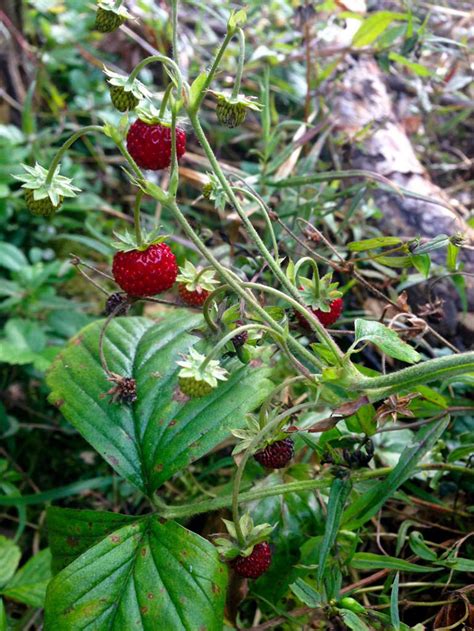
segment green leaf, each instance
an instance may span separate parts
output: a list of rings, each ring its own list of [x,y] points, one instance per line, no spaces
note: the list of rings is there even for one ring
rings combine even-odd
[[[99,512],[92,510],[82,510],[54,507],[47,507],[47,520],[48,538],[52,555],[52,570],[55,574],[71,563],[76,558],[115,530],[136,521],[136,517],[108,512]]]
[[[446,256],[446,266],[448,271],[453,272],[457,270],[457,265],[458,255],[460,251],[459,247],[450,242],[448,244]]]
[[[38,322],[31,320],[17,318],[13,318],[8,320],[4,330],[5,336],[9,343],[10,343],[19,350],[30,351],[34,353],[39,353],[46,347],[46,335]]]
[[[370,403],[363,405],[356,411],[356,413],[345,419],[346,425],[350,431],[358,433],[365,433],[368,437],[374,434],[377,428],[376,411],[374,406]]]
[[[420,254],[414,255],[412,254],[410,258],[413,265],[421,274],[428,278],[430,270],[431,264],[431,260],[428,254]]]
[[[409,536],[408,542],[413,553],[419,557],[424,560],[431,561],[435,561],[437,558],[437,554],[432,550],[428,546],[425,542],[422,534],[418,531],[412,531]]]
[[[470,573],[474,572],[474,560],[460,557],[454,557],[454,556],[442,561],[437,561],[437,564],[441,565],[452,570],[466,573]]]
[[[49,550],[45,549],[34,556],[20,569],[2,590],[2,594],[6,597],[33,607],[43,607],[48,583],[51,577],[51,554]]]
[[[361,553],[355,553],[351,561],[351,566],[356,569],[370,571],[376,569],[387,569],[408,572],[419,573],[434,572],[439,571],[439,568],[434,568],[416,564],[394,557],[383,555],[379,555],[372,553],[359,552]]]
[[[359,252],[371,250],[388,246],[393,246],[400,245],[402,242],[401,238],[388,236],[386,237],[381,237],[357,241],[349,243],[347,247],[350,251],[355,252]]]
[[[229,18],[227,28],[228,32],[230,33],[234,32],[237,28],[245,23],[247,19],[246,11],[244,9],[240,9],[240,10],[232,12]]]
[[[98,488],[102,489],[112,485],[114,478],[111,476],[104,476],[90,479],[82,480],[44,492],[35,494],[22,496],[18,495],[0,496],[0,506],[11,506],[20,507],[28,505],[35,505],[71,496],[82,492]]]
[[[12,271],[18,271],[29,265],[27,260],[22,251],[12,244],[4,242],[0,242],[0,266]]]
[[[407,344],[400,339],[396,332],[379,322],[359,319],[355,319],[355,342],[368,341],[379,347],[383,352],[391,357],[410,363],[418,362],[421,358],[420,354]]]
[[[398,571],[393,582],[392,587],[390,599],[390,617],[392,626],[394,631],[400,631],[400,621],[398,604],[399,596],[399,575]]]
[[[190,95],[189,100],[191,105],[197,101],[201,93],[208,76],[208,73],[204,71],[200,73],[196,79],[193,82],[190,89]]]
[[[449,237],[444,234],[440,234],[426,242],[419,244],[415,248],[411,250],[412,254],[427,254],[435,250],[446,247],[449,242]]]
[[[339,609],[340,613],[347,627],[353,631],[370,631],[369,627],[365,623],[357,614],[347,609]]]
[[[388,27],[393,21],[400,20],[408,20],[408,14],[397,13],[386,11],[380,11],[372,14],[364,20],[360,27],[353,37],[352,44],[355,47],[363,47],[368,45],[375,41]]]
[[[2,535],[0,535],[0,587],[4,586],[13,576],[18,566],[21,557],[21,553],[20,549],[13,541]]]
[[[109,631],[121,631],[132,628],[138,631],[154,631],[158,628],[179,631],[204,628],[208,631],[221,631],[223,626],[223,614],[227,581],[227,568],[220,562],[217,551],[212,544],[173,521],[162,523],[156,516],[147,516],[117,530],[85,552],[56,576],[48,587],[45,611],[45,630],[75,631],[86,628],[105,629]]]
[[[143,491],[149,494],[176,473],[207,453],[217,444],[228,437],[230,429],[244,425],[245,415],[260,404],[270,391],[272,384],[266,377],[269,370],[246,367],[236,360],[229,379],[221,384],[205,397],[184,402],[177,383],[178,367],[175,361],[198,340],[187,332],[202,323],[202,315],[191,315],[188,310],[173,310],[158,323],[140,317],[118,318],[112,321],[104,337],[104,352],[110,370],[116,374],[136,378],[138,400],[133,406],[112,404],[106,394],[111,385],[107,380],[99,359],[98,340],[103,322],[95,322],[82,330],[56,359],[47,377],[47,382],[51,389],[50,400],[59,407],[65,417],[104,458],[117,472]]]
[[[385,480],[377,483],[367,492],[362,495],[347,508],[343,517],[343,523],[346,529],[352,530],[361,526],[381,509],[383,505],[405,481],[411,477],[418,464],[433,447],[449,424],[449,418],[445,418],[420,429],[413,444],[405,448],[401,454],[398,463]]]
[[[316,591],[313,587],[304,580],[302,578],[298,578],[294,583],[290,584],[290,589],[295,596],[302,602],[309,607],[314,608],[319,607],[322,603],[322,597],[320,593]]]
[[[379,263],[388,267],[401,268],[408,268],[412,266],[411,256],[377,256],[375,260]]]
[[[469,444],[464,444],[459,447],[455,448],[452,452],[450,452],[448,456],[447,461],[451,463],[465,458],[469,458],[474,452],[474,443],[467,443]]]
[[[0,596],[0,631],[7,631],[7,619],[3,600]]]
[[[405,57],[393,51],[388,54],[390,60],[397,62],[404,66],[416,74],[416,75],[424,77],[433,75],[433,72],[427,67],[415,62],[411,61]]]
[[[346,501],[351,489],[351,482],[349,478],[342,479],[335,477],[331,485],[327,509],[327,514],[324,535],[322,540],[316,577],[318,581],[321,581],[325,570],[327,560],[330,552],[335,542],[340,525]]]

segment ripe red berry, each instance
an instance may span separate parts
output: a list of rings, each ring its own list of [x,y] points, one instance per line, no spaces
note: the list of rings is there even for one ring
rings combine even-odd
[[[311,309],[312,313],[317,317],[323,326],[328,327],[335,323],[341,315],[343,308],[343,302],[342,298],[337,298],[330,303],[330,311],[328,312],[321,311],[320,309]],[[310,323],[300,312],[295,310],[295,314],[298,321],[303,328],[310,329]]]
[[[209,295],[209,291],[203,289],[194,291],[187,291],[185,283],[180,283],[178,287],[178,291],[181,298],[188,305],[197,307],[202,306],[206,299]]]
[[[114,278],[123,291],[132,296],[151,296],[162,292],[172,287],[176,279],[178,271],[175,257],[169,246],[161,242],[149,246],[146,250],[119,251],[114,255],[112,270]]]
[[[272,554],[270,546],[266,541],[255,545],[251,554],[248,557],[238,556],[230,563],[237,574],[242,577],[255,579],[257,578],[267,571],[271,563]]]
[[[129,152],[139,167],[144,169],[155,170],[165,169],[171,165],[171,151],[172,147],[171,138],[171,128],[159,123],[154,124],[150,124],[138,119],[131,126],[127,135],[127,147]],[[185,153],[186,147],[186,135],[184,131],[176,126],[176,150],[178,159]]]
[[[277,469],[286,467],[293,457],[294,453],[294,441],[290,438],[286,438],[274,442],[270,444],[263,449],[254,454],[254,459],[268,469]]]

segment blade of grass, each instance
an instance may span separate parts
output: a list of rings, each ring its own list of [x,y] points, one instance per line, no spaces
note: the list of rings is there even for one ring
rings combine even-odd
[[[90,489],[106,488],[112,484],[113,480],[113,476],[104,476],[72,483],[68,485],[40,493],[31,495],[19,496],[0,496],[0,506],[21,506],[39,504],[52,501],[74,495]]]

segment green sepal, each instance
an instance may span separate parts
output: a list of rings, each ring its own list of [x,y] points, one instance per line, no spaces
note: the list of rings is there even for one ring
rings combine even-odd
[[[184,356],[182,360],[176,362],[181,368],[178,377],[185,379],[193,379],[196,381],[203,381],[213,388],[217,387],[219,381],[226,381],[228,373],[225,369],[220,366],[219,361],[215,360],[210,360],[203,369],[202,365],[206,357],[193,348],[191,348],[188,355]]]
[[[82,190],[73,185],[71,179],[60,175],[60,165],[55,169],[54,174],[50,183],[46,183],[48,171],[37,162],[33,168],[25,164],[21,165],[25,172],[19,175],[14,175],[15,179],[23,182],[22,188],[28,189],[33,191],[33,197],[35,202],[48,197],[54,206],[58,206],[62,197],[75,197],[77,192]]]
[[[104,65],[103,70],[108,78],[107,81],[111,86],[122,87],[127,92],[129,92],[139,100],[152,98],[152,94],[144,84],[137,79],[130,81],[130,77],[116,73],[111,70]]]
[[[227,25],[227,32],[230,34],[234,34],[238,27],[239,27],[245,23],[247,19],[247,15],[245,9],[241,9],[237,11],[233,11],[229,17]]]
[[[220,283],[215,277],[215,273],[213,269],[201,271],[194,266],[191,261],[186,260],[184,266],[179,268],[179,273],[176,280],[185,285],[186,290],[193,293],[199,289],[212,292],[217,287],[214,287]]]
[[[133,15],[127,10],[125,6],[121,5],[117,7],[115,0],[99,0],[97,4],[97,8],[101,8],[105,11],[111,12],[124,19],[135,19]]]
[[[209,93],[216,97],[218,101],[221,100],[227,105],[233,106],[237,105],[242,106],[247,109],[259,112],[265,107],[257,99],[257,97],[247,96],[240,94],[235,97],[233,97],[231,93],[227,91],[218,92],[213,90],[209,90]]]
[[[239,522],[240,528],[245,542],[240,546],[237,541],[237,534],[234,522],[226,519],[222,519],[229,534],[229,538],[221,537],[215,540],[215,544],[222,556],[229,560],[231,560],[239,556],[247,557],[252,553],[254,546],[266,540],[269,536],[276,526],[265,523],[255,526],[249,513],[248,512],[240,517]]]
[[[135,234],[129,232],[125,230],[124,232],[115,232],[113,233],[116,240],[111,244],[114,249],[125,252],[135,250],[143,251],[147,249],[152,245],[164,242],[168,236],[160,234],[160,227],[148,233],[144,233],[142,242],[139,246]]]
[[[332,273],[329,273],[319,279],[311,279],[303,277],[299,277],[298,281],[300,285],[301,295],[305,304],[313,309],[318,309],[323,312],[330,312],[331,308],[331,303],[337,298],[342,297],[342,292],[337,289],[338,283],[332,282]]]

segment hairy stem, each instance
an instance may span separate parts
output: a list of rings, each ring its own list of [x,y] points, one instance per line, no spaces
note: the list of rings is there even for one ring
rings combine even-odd
[[[247,331],[254,330],[263,330],[267,332],[272,336],[277,335],[274,330],[267,326],[260,324],[246,324],[248,325],[243,325],[236,328],[227,333],[224,337],[220,339],[217,343],[207,355],[200,366],[201,370],[204,370],[211,360],[218,355],[222,348],[236,336]],[[282,336],[278,336],[281,342]]]
[[[280,484],[239,493],[238,502],[242,503],[289,493],[329,488],[334,478],[330,475],[312,480],[306,480]],[[156,503],[158,512],[166,519],[177,519],[231,507],[232,503],[232,495],[226,495],[215,498],[203,500],[193,503],[175,506],[167,506],[160,501]],[[437,470],[468,475],[474,477],[474,469],[445,463],[436,463],[434,464],[423,464],[416,468],[420,471]],[[370,470],[352,474],[352,479],[355,483],[388,475],[393,471],[392,467],[385,467],[374,470]]]
[[[242,282],[236,279],[233,274],[222,265],[214,256],[204,244],[192,228],[177,205],[174,199],[168,199],[165,203],[185,232],[198,249],[230,287],[233,290],[250,305],[268,326],[281,336],[286,336],[285,329],[276,322],[265,310],[258,302],[251,293],[245,290],[242,286]],[[319,370],[321,362],[300,343],[292,336],[288,336],[288,344],[298,353],[302,355],[314,366]]]
[[[377,377],[365,377],[361,375],[359,379],[352,385],[359,391],[367,391],[371,400],[378,400],[402,389],[407,388],[437,380],[443,380],[474,371],[474,352],[468,352],[431,359],[417,365],[411,366],[395,372]]]
[[[167,87],[164,93],[163,98],[161,102],[160,108],[158,116],[161,120],[164,117],[170,94],[174,86],[175,85],[171,82],[170,82]]]
[[[49,167],[45,182],[46,187],[50,185],[54,176],[56,170],[64,154],[71,145],[82,136],[89,133],[104,133],[103,126],[91,125],[90,126],[86,126],[80,129],[67,139],[57,152],[54,157]]]
[[[143,195],[143,191],[139,190],[136,197],[134,207],[134,221],[135,235],[138,248],[142,246],[143,242],[142,231],[141,232],[140,211],[141,203]]]
[[[242,28],[238,28],[236,32],[239,40],[239,47],[240,47],[238,63],[237,71],[233,88],[231,96],[232,99],[236,99],[240,92],[241,83],[243,72],[245,60],[245,36],[244,32]]]
[[[274,275],[293,298],[304,307],[299,291],[288,279],[282,270],[277,260],[274,259],[242,208],[239,201],[221,168],[219,163],[212,149],[202,128],[198,116],[193,112],[188,112],[192,124],[197,137],[206,154],[215,174],[219,180],[227,195],[229,200],[232,204],[239,215],[249,235],[255,243],[265,259]],[[331,349],[338,361],[342,361],[343,354],[339,347],[317,318],[311,318],[309,321],[320,341]]]
[[[178,48],[177,41],[177,35],[178,13],[178,0],[171,0],[171,10],[172,20],[171,18],[172,26],[172,45],[173,57],[175,61],[179,64]]]
[[[190,104],[189,112],[197,112],[202,102],[209,87],[212,82],[217,71],[224,53],[229,43],[233,36],[233,33],[227,32],[226,36],[218,51],[208,74],[199,94],[196,98],[194,102]]]
[[[160,54],[156,54],[143,59],[133,70],[129,76],[128,82],[131,83],[136,79],[140,71],[147,65],[151,63],[158,62],[162,63],[166,68],[171,70],[170,76],[175,79],[178,93],[178,98],[181,98],[183,79],[179,67],[173,60],[166,56]]]

